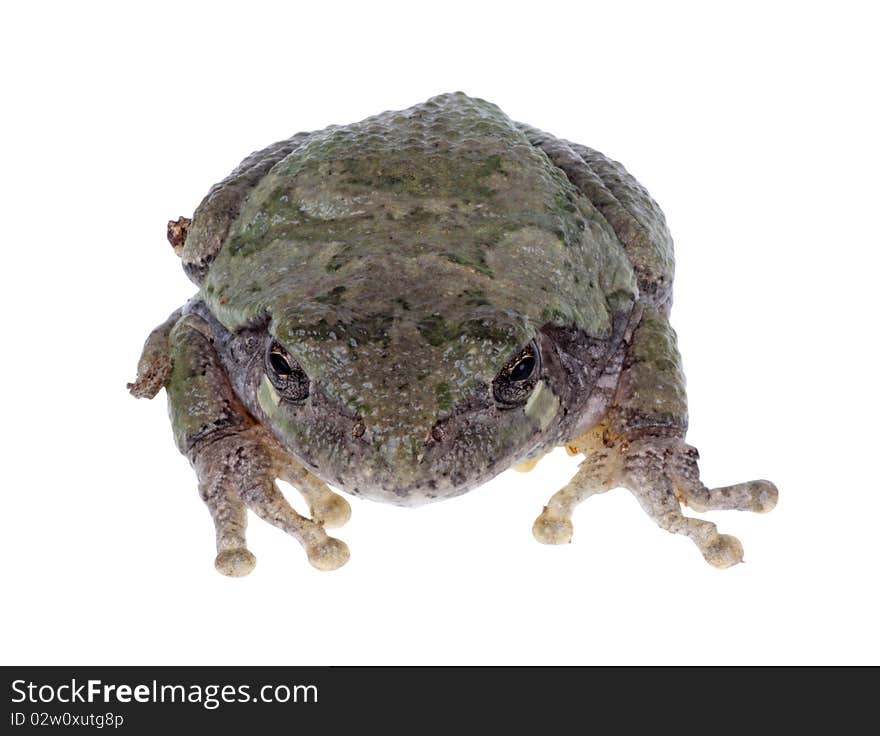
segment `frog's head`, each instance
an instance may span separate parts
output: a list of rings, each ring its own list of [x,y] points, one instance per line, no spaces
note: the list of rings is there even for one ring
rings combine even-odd
[[[369,310],[356,311],[341,288],[272,316],[258,377],[254,376],[256,403],[264,421],[295,457],[321,478],[354,494],[409,505],[456,495],[484,482],[514,464],[558,445],[582,411],[597,366],[601,367],[610,342],[603,340],[598,351],[594,343],[576,339],[552,324],[536,327],[515,310],[493,306],[483,297],[465,290],[423,298],[409,290],[410,300],[379,296],[382,284],[371,283],[369,299],[352,301],[371,305]],[[592,365],[575,367],[580,360]]]
[[[621,333],[596,342],[551,323],[535,326],[513,309],[496,307],[477,293],[447,290],[422,300],[410,290],[411,300],[377,294],[382,284],[371,283],[369,299],[351,301],[370,305],[363,312],[353,308],[341,289],[271,316],[267,338],[261,343],[260,369],[251,374],[250,392],[262,420],[294,456],[319,477],[355,495],[409,505],[457,495],[486,481],[520,461],[549,450],[571,435],[611,350]]]
[[[265,350],[264,373],[257,391],[258,404],[278,437],[316,474],[352,493],[410,504],[460,493],[488,479],[527,454],[558,414],[559,402],[542,380],[541,342],[509,314],[506,319],[472,318],[463,324],[449,325],[437,314],[414,320],[398,315],[373,314],[361,321],[323,325],[270,339]]]

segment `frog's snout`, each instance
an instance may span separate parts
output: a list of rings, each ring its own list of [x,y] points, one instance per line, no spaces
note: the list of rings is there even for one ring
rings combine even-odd
[[[423,465],[445,454],[450,448],[449,433],[441,427],[439,422],[428,426],[407,427],[403,430],[389,431],[378,428],[370,428],[369,423],[359,422],[353,431],[376,455],[382,466],[395,467],[394,468]]]
[[[451,451],[454,445],[453,433],[439,421],[405,426],[378,423],[372,425],[369,421],[357,420],[351,433],[357,438],[360,449],[356,474],[361,477],[360,489],[370,495],[393,498],[402,503],[417,503],[447,495],[464,479],[451,479]]]

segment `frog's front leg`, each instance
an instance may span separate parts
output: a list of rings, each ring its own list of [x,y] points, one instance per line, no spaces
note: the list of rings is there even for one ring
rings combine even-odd
[[[257,562],[245,543],[246,513],[248,507],[262,518],[294,536],[306,549],[310,562],[319,569],[336,569],[348,560],[348,548],[344,543],[326,535],[322,520],[315,521],[301,516],[292,508],[276,485],[275,479],[295,476],[302,481],[305,471],[291,473],[295,463],[271,435],[252,418],[235,394],[213,345],[210,326],[198,316],[190,313],[176,320],[169,329],[168,322],[156,329],[146,343],[141,363],[155,363],[164,372],[171,419],[177,446],[189,459],[197,474],[200,494],[210,511],[215,524],[217,552],[215,565],[222,574],[233,576],[247,575]],[[325,494],[323,506],[336,509],[335,521],[345,515]],[[167,349],[167,359],[157,358],[163,346]],[[149,394],[132,390],[137,396]]]
[[[570,541],[572,533],[571,515],[576,505],[589,496],[619,486],[626,487],[635,495],[643,508],[663,529],[689,537],[699,547],[708,563],[724,569],[741,561],[743,552],[740,542],[733,536],[720,534],[714,523],[685,516],[680,509],[682,502],[699,511],[718,509],[769,511],[775,506],[778,494],[774,484],[761,480],[710,490],[700,482],[696,450],[686,444],[687,410],[683,375],[674,333],[665,317],[653,309],[646,309],[630,343],[612,405],[601,424],[569,443],[570,449],[584,454],[585,458],[576,475],[568,485],[552,497],[533,527],[534,534],[539,541],[553,545]]]

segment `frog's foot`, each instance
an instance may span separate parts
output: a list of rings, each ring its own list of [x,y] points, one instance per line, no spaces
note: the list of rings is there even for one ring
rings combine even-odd
[[[169,333],[180,316],[182,310],[177,310],[167,320],[152,331],[144,345],[137,369],[137,376],[135,381],[127,384],[127,388],[135,398],[145,398],[152,399],[166,383],[171,373],[171,362],[169,354]]]
[[[349,558],[349,549],[345,543],[327,535],[322,524],[302,516],[292,508],[276,485],[274,481],[265,480],[243,491],[242,497],[248,507],[264,520],[285,531],[299,541],[306,551],[311,564],[319,570],[334,570],[346,563]]]
[[[731,509],[769,511],[775,504],[777,493],[775,487],[767,481],[755,481],[712,490],[707,489],[700,483],[696,451],[677,438],[647,438],[630,442],[612,441],[598,433],[581,441],[579,448],[586,456],[572,482],[552,497],[532,529],[538,541],[551,544],[570,542],[572,532],[571,515],[576,505],[588,497],[617,486],[626,487],[661,528],[689,537],[699,548],[707,562],[719,568],[729,567],[742,561],[743,549],[737,538],[720,533],[714,523],[688,517],[681,512],[680,498],[698,510],[715,509]]]
[[[219,551],[215,559],[215,567],[221,574],[232,577],[241,577],[250,573],[256,565],[256,558],[247,548],[243,547],[233,547]]]
[[[181,216],[176,220],[167,221],[167,239],[172,246],[177,256],[182,258],[184,246],[188,232],[192,222],[191,218]]]
[[[343,526],[351,517],[351,508],[346,499],[334,492],[321,480],[291,459],[287,459],[279,474],[280,478],[297,488],[308,504],[313,520],[320,523],[327,528],[337,528]]]
[[[652,439],[634,441],[622,450],[621,484],[632,492],[648,515],[662,528],[670,532],[687,536],[697,545],[707,562],[718,568],[726,568],[741,562],[743,557],[743,547],[736,537],[719,533],[715,524],[707,521],[684,516],[676,490],[676,469],[680,464],[680,457],[691,449],[679,439]]]
[[[253,511],[261,518],[289,533],[303,546],[312,565],[320,570],[331,570],[342,566],[349,558],[348,546],[325,533],[323,523],[303,517],[292,508],[275,483],[278,465],[272,442],[257,425],[203,443],[192,461],[200,480],[200,494],[210,510],[215,523],[217,544],[216,568],[225,575],[240,576],[248,574],[257,561],[247,548],[245,534],[247,508]]]

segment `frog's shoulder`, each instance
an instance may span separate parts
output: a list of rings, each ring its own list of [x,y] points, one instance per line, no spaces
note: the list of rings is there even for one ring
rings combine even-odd
[[[553,164],[563,171],[571,182],[589,199],[611,226],[621,242],[638,278],[638,284],[641,298],[650,300],[662,310],[668,309],[671,302],[674,267],[673,243],[662,211],[643,186],[619,163],[588,147],[555,137],[545,132],[524,124],[516,123],[534,145],[543,150]]]
[[[201,283],[212,261],[222,247],[231,226],[237,218],[244,202],[254,188],[273,166],[303,145],[314,133],[301,131],[290,138],[273,144],[246,157],[230,175],[212,187],[195,211],[186,238],[182,254],[183,267],[188,276],[197,284]]]

